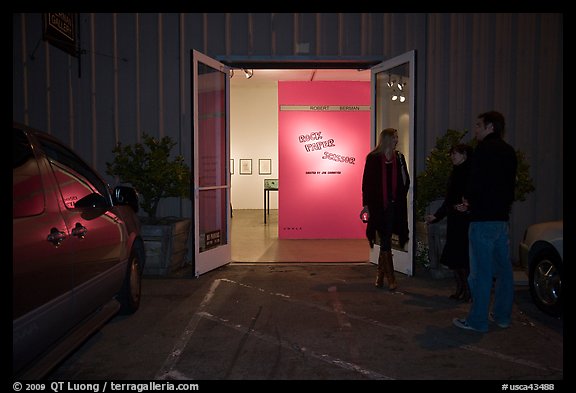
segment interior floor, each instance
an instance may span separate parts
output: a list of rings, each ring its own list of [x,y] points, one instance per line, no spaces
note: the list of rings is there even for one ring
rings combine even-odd
[[[231,243],[232,263],[264,263],[280,262],[287,263],[291,262],[302,263],[367,263],[369,259],[370,248],[366,239],[278,239],[278,209],[271,209],[266,217],[266,223],[264,223],[264,209],[240,209],[233,211],[231,222]]]

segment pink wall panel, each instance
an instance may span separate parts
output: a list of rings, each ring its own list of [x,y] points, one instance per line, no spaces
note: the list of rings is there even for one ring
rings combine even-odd
[[[280,239],[351,239],[364,237],[365,226],[358,217],[362,206],[361,195],[361,181],[365,157],[370,149],[370,82],[278,82],[279,120],[279,218],[278,231]]]

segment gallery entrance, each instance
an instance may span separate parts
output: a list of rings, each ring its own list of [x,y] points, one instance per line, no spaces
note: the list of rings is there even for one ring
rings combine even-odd
[[[231,190],[233,207],[232,228],[232,262],[276,262],[321,263],[368,262],[369,253],[365,239],[279,239],[278,232],[279,195],[284,189],[280,178],[280,191],[266,194],[264,190],[265,182],[279,177],[278,102],[278,83],[294,82],[359,81],[368,84],[370,80],[370,69],[366,65],[364,70],[349,69],[250,69],[248,73],[251,77],[246,79],[244,70],[235,70],[231,79],[231,165],[233,169]],[[366,129],[366,143],[368,148],[369,140],[368,123]],[[270,210],[270,214],[263,214],[264,203]],[[261,163],[271,164],[271,168],[262,168]],[[243,166],[247,160],[250,164],[250,170]],[[301,103],[306,102],[306,97],[302,97]],[[296,192],[295,198],[300,198],[299,192]]]
[[[256,128],[265,121],[268,112],[277,114],[278,108],[276,99],[252,102],[252,91],[261,92],[267,89],[276,89],[279,80],[318,80],[324,72],[332,74],[325,80],[353,80],[372,81],[376,79],[370,67],[377,63],[372,61],[362,67],[348,68],[309,69],[300,67],[283,68],[281,63],[271,65],[278,68],[256,68],[254,64],[237,63],[220,60],[231,68],[231,187],[231,198],[234,211],[231,224],[232,262],[313,262],[317,255],[313,251],[296,256],[288,251],[289,247],[282,246],[277,234],[278,204],[277,196],[271,195],[270,205],[271,213],[265,226],[258,227],[263,224],[263,186],[264,178],[278,178],[278,157],[268,153],[252,153],[253,147],[267,145],[278,151],[277,129],[273,127],[253,138],[249,133],[247,137],[244,131]],[[290,240],[300,251],[324,249],[358,250],[355,258],[342,258],[347,262],[351,260],[365,263],[370,260],[369,250],[365,239],[333,239],[335,244],[322,247],[318,243],[330,239],[303,239],[304,243],[317,243],[309,248]],[[411,118],[413,113],[413,109],[403,114],[398,128],[406,127],[407,139],[403,148],[410,162],[411,171],[413,167],[412,143],[413,129]],[[373,115],[371,128],[375,128],[384,121],[395,121],[394,110],[388,110]],[[378,109],[382,111],[389,103],[384,101],[388,91],[378,93]],[[391,74],[385,68],[379,67],[377,78],[381,81],[390,79]],[[261,161],[270,166],[270,171],[264,175],[259,174]],[[410,86],[410,75],[394,75],[404,78],[405,86]],[[413,71],[409,60],[408,67],[395,68],[398,71]],[[252,192],[252,197],[244,198],[241,190],[248,190]],[[406,252],[407,256],[406,261],[410,265],[411,253]],[[253,200],[254,205],[244,204],[245,200]],[[358,243],[358,247],[350,246],[349,242]],[[399,271],[412,271],[409,266]],[[411,96],[405,106],[415,100]],[[272,87],[265,86],[272,80]],[[376,95],[376,89],[375,85],[372,96]],[[392,62],[392,69],[398,65]],[[402,97],[402,102],[406,102],[406,97]],[[345,255],[343,251],[337,255]],[[335,263],[339,258],[333,258]],[[252,250],[252,254],[245,250]],[[238,102],[242,103],[236,108]]]

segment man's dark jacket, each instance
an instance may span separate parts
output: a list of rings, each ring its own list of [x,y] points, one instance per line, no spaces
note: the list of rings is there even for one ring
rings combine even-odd
[[[517,158],[514,149],[500,137],[496,134],[491,133],[478,143],[472,158],[469,180],[465,194],[469,204],[471,221],[508,221],[515,191],[517,164]]]

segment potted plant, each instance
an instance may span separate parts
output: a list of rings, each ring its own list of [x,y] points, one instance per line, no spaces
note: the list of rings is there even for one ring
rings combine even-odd
[[[441,204],[445,196],[447,184],[453,165],[449,153],[452,146],[461,142],[467,131],[448,129],[446,133],[436,139],[436,144],[426,159],[425,170],[416,176],[415,190],[416,194],[415,201],[415,212],[417,223],[417,232],[426,233],[420,237],[422,243],[426,242],[428,247],[418,244],[417,260],[429,259],[428,267],[438,267],[438,261],[445,241],[446,221],[444,220],[428,228],[424,223],[424,218],[427,213],[433,213]],[[523,152],[516,150],[518,163],[517,172],[517,180],[515,188],[515,201],[524,201],[528,193],[536,190],[529,172],[529,166]],[[469,144],[474,147],[476,143],[475,139]]]
[[[157,139],[143,132],[141,143],[126,145],[120,143],[113,149],[114,157],[113,162],[106,162],[107,169],[106,173],[118,178],[120,182],[131,184],[138,192],[142,209],[148,217],[140,216],[142,224],[142,236],[145,242],[147,263],[144,270],[144,274],[162,275],[172,272],[184,264],[191,224],[191,219],[178,217],[157,217],[158,204],[165,198],[171,197],[190,198],[191,172],[182,155],[171,158],[171,151],[176,144],[168,135]]]

